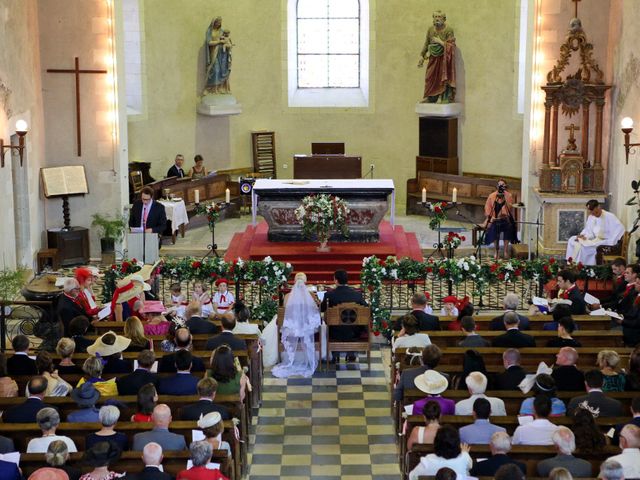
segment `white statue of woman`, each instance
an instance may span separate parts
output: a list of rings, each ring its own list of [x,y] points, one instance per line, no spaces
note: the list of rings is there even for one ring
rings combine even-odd
[[[272,375],[283,378],[295,375],[300,375],[306,377],[311,377],[317,367],[318,360],[316,356],[314,344],[314,334],[318,331],[321,321],[318,303],[306,286],[306,275],[300,271],[295,277],[295,282],[291,292],[285,298],[284,318],[281,333],[281,340],[284,346],[283,361],[272,369]]]

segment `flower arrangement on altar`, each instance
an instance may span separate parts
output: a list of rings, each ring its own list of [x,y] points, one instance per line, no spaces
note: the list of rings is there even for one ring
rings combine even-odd
[[[214,202],[209,203],[196,203],[195,214],[198,215],[202,215],[206,216],[210,232],[213,232],[215,228],[215,225],[218,220],[222,209],[220,205]]]
[[[445,201],[440,202],[427,202],[425,206],[432,214],[432,216],[429,222],[429,226],[433,231],[437,230],[446,219],[446,209],[449,204]]]
[[[448,232],[447,236],[444,238],[443,243],[444,247],[451,250],[455,250],[460,246],[462,242],[466,240],[466,237],[454,232]]]
[[[303,234],[307,237],[311,237],[315,236],[321,245],[320,249],[326,249],[326,245],[332,232],[339,232],[346,236],[348,235],[347,219],[350,211],[345,201],[338,196],[326,194],[314,194],[306,196],[302,199],[302,203],[295,211],[296,218],[302,227]]]

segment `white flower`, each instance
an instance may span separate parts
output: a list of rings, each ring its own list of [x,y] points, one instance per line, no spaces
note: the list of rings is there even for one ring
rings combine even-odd
[[[291,263],[287,262],[286,264],[286,268],[288,269],[292,268],[292,267]]]
[[[392,269],[390,272],[390,276],[394,279],[398,279],[398,274],[397,269]]]
[[[263,262],[269,264],[267,263],[272,263],[273,260],[272,259],[270,256],[268,256],[263,259]]]
[[[515,270],[514,269],[514,268],[511,263],[512,262],[507,262],[505,265],[505,269],[511,271]]]
[[[237,259],[237,265],[240,267],[242,267],[244,264],[243,258],[239,257]]]

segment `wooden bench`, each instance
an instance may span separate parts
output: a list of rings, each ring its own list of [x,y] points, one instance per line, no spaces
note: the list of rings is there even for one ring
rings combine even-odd
[[[422,188],[426,189],[428,201],[451,201],[453,188],[457,188],[457,202],[474,207],[475,221],[479,222],[484,220],[484,207],[487,197],[496,190],[496,186],[498,178],[504,178],[508,185],[508,191],[512,194],[514,204],[521,200],[521,179],[510,177],[477,176],[476,174],[468,174],[458,175],[421,171],[417,171],[417,178],[407,180],[406,209],[406,214],[425,214],[426,210],[421,204]]]
[[[606,316],[574,315],[572,317],[581,330],[611,330],[611,318]],[[489,324],[497,315],[480,314],[473,316],[478,332],[482,335],[489,331]],[[530,330],[542,331],[545,323],[553,322],[552,315],[534,315],[529,317]],[[456,317],[448,316],[439,316],[440,324],[443,331],[447,329],[449,322],[456,321]],[[392,317],[392,326],[400,316]],[[524,332],[529,334],[529,331]]]
[[[554,446],[530,446],[514,445],[508,455],[513,459],[525,463],[527,468],[526,474],[527,478],[537,476],[537,465],[539,461],[556,456],[557,452]],[[419,462],[421,457],[433,452],[433,444],[418,444],[409,452],[405,455],[405,468],[403,472],[403,479]],[[620,449],[612,446],[608,446],[595,453],[586,456],[577,450],[574,454],[576,457],[583,458],[589,461],[592,465],[592,469],[594,473],[598,472],[601,464],[605,460],[610,457],[620,453]],[[489,445],[473,445],[470,452],[471,458],[476,459],[487,458],[491,456]]]

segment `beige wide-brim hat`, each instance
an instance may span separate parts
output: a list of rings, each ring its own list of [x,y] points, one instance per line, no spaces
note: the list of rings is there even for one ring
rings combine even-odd
[[[416,377],[414,381],[416,387],[420,390],[425,393],[434,395],[439,394],[446,390],[448,387],[448,380],[440,373],[434,370],[428,370],[422,374]]]
[[[202,429],[211,427],[218,424],[222,419],[221,415],[218,411],[214,411],[205,415],[201,415],[197,423],[197,426]]]
[[[91,345],[87,349],[87,353],[94,355],[98,354],[103,357],[109,356],[123,351],[131,345],[131,340],[123,336],[118,335],[112,331],[108,331],[100,337]],[[111,334],[115,337],[113,344],[105,343],[104,338]]]
[[[144,264],[139,271],[129,275],[124,278],[131,278],[135,275],[139,275],[142,279],[143,283],[149,280],[153,272],[157,267],[160,261],[156,261],[153,265],[148,264]]]
[[[116,300],[116,304],[121,304],[130,300],[134,298],[142,295],[144,291],[142,285],[136,283],[132,288],[123,292],[119,294]]]

